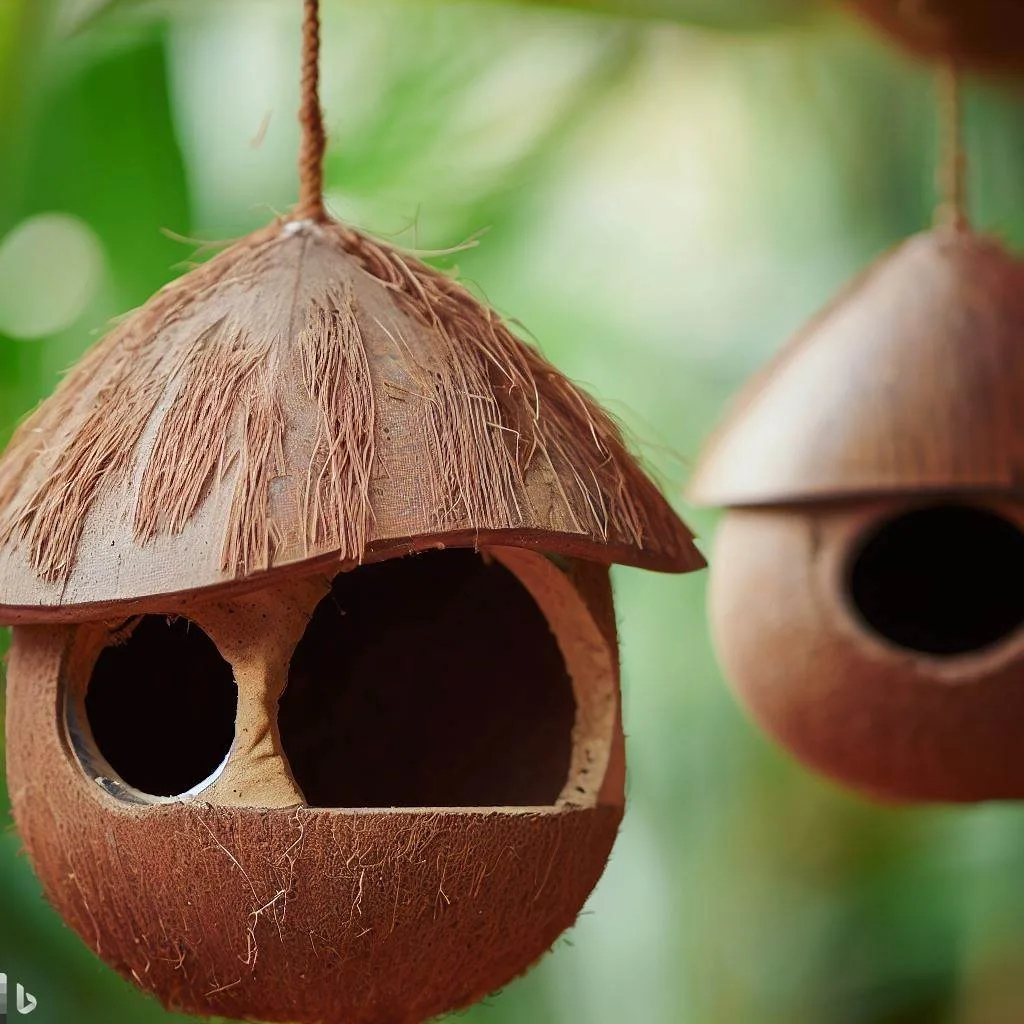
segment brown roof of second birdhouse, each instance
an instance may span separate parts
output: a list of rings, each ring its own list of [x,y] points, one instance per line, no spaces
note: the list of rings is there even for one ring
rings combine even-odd
[[[818,316],[743,390],[704,453],[688,493],[700,504],[731,506],[783,504],[882,494],[951,491],[1024,493],[1024,263],[1010,257],[998,243],[963,230],[945,228],[911,238],[874,265]]]
[[[516,544],[604,562],[617,561],[665,571],[687,571],[703,564],[686,528],[627,452],[615,424],[590,400],[449,277],[335,223],[284,222],[256,233],[163,290],[92,349],[19,430],[0,463],[0,619],[72,618],[76,609],[225,585],[310,560],[347,563],[440,545]]]

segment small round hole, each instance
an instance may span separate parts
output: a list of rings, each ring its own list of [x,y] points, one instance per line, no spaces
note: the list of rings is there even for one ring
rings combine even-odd
[[[950,656],[981,651],[1013,633],[1024,620],[1024,533],[1015,524],[990,511],[966,505],[939,505],[907,511],[871,528],[851,560],[848,578],[849,594],[854,607],[868,626],[896,645],[925,653]]]
[[[230,665],[223,659],[211,639],[190,620],[146,616],[138,624],[124,643],[104,649],[97,660],[85,697],[85,710],[92,736],[100,754],[125,784],[151,796],[177,796],[196,788],[213,775],[223,763],[233,743],[238,692]]]
[[[298,784],[310,805],[326,807],[417,807],[554,805],[569,777],[576,707],[571,678],[552,630],[532,597],[509,570],[470,551],[448,550],[367,565],[336,577],[331,593],[320,603],[292,659],[287,690],[280,701],[279,724],[283,746]]]

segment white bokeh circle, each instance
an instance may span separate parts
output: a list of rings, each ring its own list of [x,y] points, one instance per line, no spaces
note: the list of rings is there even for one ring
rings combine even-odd
[[[47,212],[24,220],[0,240],[0,332],[15,338],[27,340],[41,338],[68,328],[83,314],[102,283],[106,261],[102,243],[87,223],[79,217],[59,212]]]

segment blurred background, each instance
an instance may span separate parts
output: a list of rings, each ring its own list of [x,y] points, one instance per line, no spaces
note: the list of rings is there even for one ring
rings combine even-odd
[[[731,391],[860,266],[931,219],[937,130],[929,75],[823,0],[573,0],[539,3],[324,0],[324,96],[331,138],[327,170],[330,208],[359,227],[426,253],[479,242],[434,262],[455,270],[614,412],[709,550],[715,516],[686,509],[681,495],[691,462]],[[927,811],[872,807],[811,776],[763,740],[733,703],[712,661],[703,609],[704,575],[678,578],[617,570],[630,772],[628,817],[606,875],[575,930],[527,977],[461,1017],[472,1024],[1004,1024],[1024,1021],[1024,811],[1010,806]],[[243,235],[295,201],[299,0],[0,0],[0,428],[3,438],[115,316],[129,310],[215,244]],[[94,959],[45,902],[20,848],[0,785],[0,969],[38,996],[38,1024],[177,1021]],[[972,81],[967,96],[972,205],[978,225],[1024,242],[1024,106],[1010,90]]]

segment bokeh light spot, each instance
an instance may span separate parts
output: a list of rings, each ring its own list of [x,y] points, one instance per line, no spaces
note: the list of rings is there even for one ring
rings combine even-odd
[[[51,212],[34,216],[20,223],[0,241],[0,331],[18,339],[35,339],[56,333],[72,325],[84,312],[102,282],[105,260],[102,244],[88,224],[79,217],[63,213]]]

